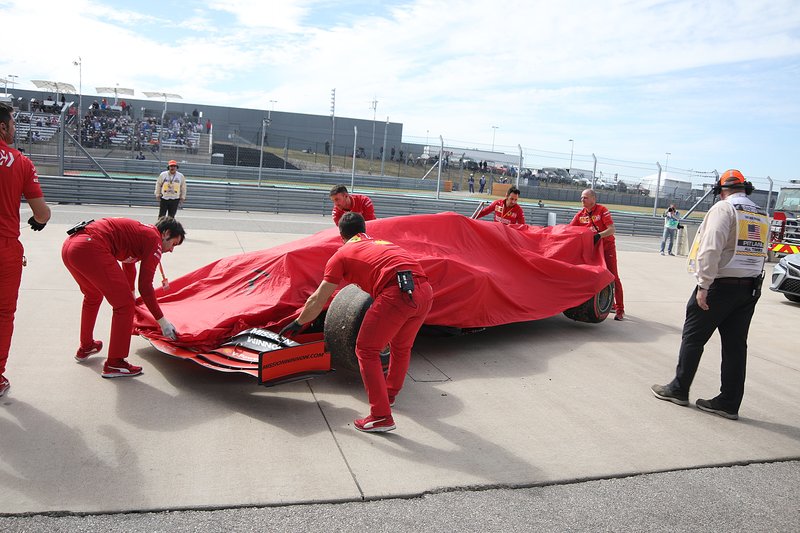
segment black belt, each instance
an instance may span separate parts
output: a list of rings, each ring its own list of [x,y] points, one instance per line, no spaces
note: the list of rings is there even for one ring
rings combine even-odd
[[[756,279],[755,277],[745,277],[741,278],[733,277],[725,277],[721,278],[716,278],[712,284],[718,284],[731,285],[752,287]]]

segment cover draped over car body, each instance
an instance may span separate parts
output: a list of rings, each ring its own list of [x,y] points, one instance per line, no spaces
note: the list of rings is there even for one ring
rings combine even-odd
[[[388,217],[367,222],[367,233],[374,238],[386,239],[405,249],[421,263],[434,290],[433,305],[425,324],[465,328],[486,327],[549,317],[586,302],[614,279],[605,266],[601,245],[593,245],[593,232],[588,228],[562,225],[547,227],[501,224],[471,219],[455,213]],[[209,350],[241,331],[253,327],[277,331],[298,315],[307,298],[321,282],[326,261],[343,245],[337,229],[332,228],[284,245],[222,258],[170,282],[169,290],[157,289],[158,303],[181,335],[174,344],[191,349]],[[163,339],[159,326],[141,302],[137,301],[134,332],[152,339]]]

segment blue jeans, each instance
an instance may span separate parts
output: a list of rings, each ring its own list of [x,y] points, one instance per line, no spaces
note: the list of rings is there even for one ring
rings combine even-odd
[[[668,253],[672,255],[673,243],[677,232],[677,228],[669,228],[665,227],[662,236],[660,251],[663,254],[665,250],[665,245],[668,238],[669,240]]]

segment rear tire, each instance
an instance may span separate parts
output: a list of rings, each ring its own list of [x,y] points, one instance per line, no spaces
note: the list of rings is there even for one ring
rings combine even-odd
[[[580,305],[566,310],[563,312],[566,317],[578,321],[590,323],[598,323],[605,320],[613,307],[614,297],[614,284],[612,282],[601,290],[596,295]]]

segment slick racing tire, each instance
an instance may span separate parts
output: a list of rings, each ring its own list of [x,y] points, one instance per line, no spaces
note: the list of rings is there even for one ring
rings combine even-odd
[[[356,341],[365,315],[372,303],[373,299],[356,285],[351,284],[342,289],[333,300],[326,313],[324,324],[324,338],[334,367],[359,372],[358,360],[355,354]],[[381,352],[382,367],[387,368],[390,355],[390,348],[388,344]]]
[[[591,298],[581,305],[568,309],[563,312],[566,317],[578,321],[590,323],[598,323],[604,321],[607,317],[613,306],[614,298],[614,284],[612,282]]]

